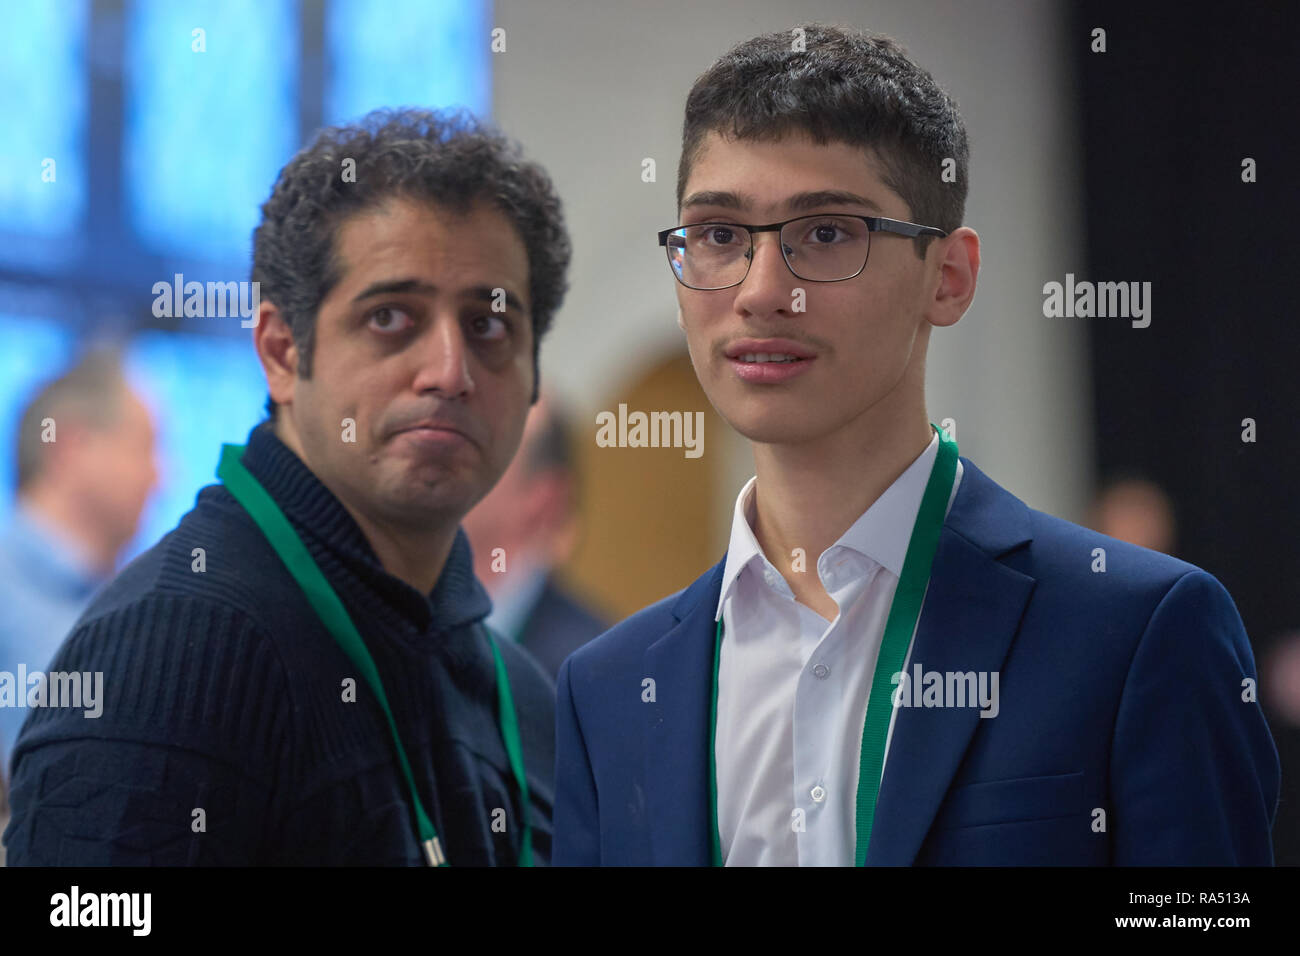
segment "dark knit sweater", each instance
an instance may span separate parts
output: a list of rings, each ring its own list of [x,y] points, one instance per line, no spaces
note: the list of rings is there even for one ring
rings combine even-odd
[[[31,710],[12,756],[11,822],[4,835],[10,865],[335,865],[424,865],[407,788],[385,719],[365,680],[330,636],[257,526],[222,485],[206,486],[178,527],[128,566],[93,602],[70,633],[48,670],[103,672],[103,714],[95,720],[76,707]],[[515,864],[521,835],[521,806],[499,730],[493,658],[480,623],[492,605],[473,573],[470,546],[461,529],[433,592],[426,596],[384,570],[353,517],[265,422],[251,432],[243,462],[281,507],[342,600],[376,661],[419,791],[452,865]],[[554,693],[550,680],[526,652],[502,639],[525,754],[535,863],[550,861]],[[346,678],[355,680],[355,702],[344,701]],[[196,570],[199,547],[207,569]]]

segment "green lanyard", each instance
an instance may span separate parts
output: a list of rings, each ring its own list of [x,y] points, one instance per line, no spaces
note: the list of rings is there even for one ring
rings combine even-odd
[[[223,444],[217,475],[234,498],[245,508],[286,566],[325,627],[367,681],[383,711],[392,736],[401,769],[409,787],[417,821],[418,836],[430,866],[449,866],[433,823],[420,802],[411,767],[400,738],[375,662],[341,601],[274,500],[240,461],[245,447],[241,445]],[[518,726],[506,668],[496,643],[488,631],[488,637],[495,661],[499,718],[502,737],[520,795],[524,816],[519,866],[532,866],[531,830],[528,815],[529,798]]]
[[[930,571],[956,473],[958,454],[957,444],[932,424],[940,443],[908,545],[902,573],[893,598],[871,686],[862,738],[856,809],[855,866],[864,866],[873,822],[892,707],[892,676],[902,670],[929,580]],[[716,756],[717,706],[723,620],[719,618],[716,629],[710,722],[710,778],[709,782],[711,862],[715,867],[723,865],[718,824]]]

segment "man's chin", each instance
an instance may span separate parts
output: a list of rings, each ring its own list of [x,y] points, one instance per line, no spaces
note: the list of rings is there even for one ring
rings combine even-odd
[[[400,474],[390,475],[388,479],[375,482],[373,493],[381,499],[385,511],[396,516],[409,514],[412,520],[429,520],[450,515],[460,516],[469,511],[479,491],[479,483],[459,469],[450,469],[442,465],[408,465]]]
[[[724,420],[737,432],[750,442],[764,444],[799,444],[812,440],[825,429],[819,428],[819,416],[801,413],[799,409],[788,407],[781,407],[781,403],[751,402],[742,407],[718,409]]]

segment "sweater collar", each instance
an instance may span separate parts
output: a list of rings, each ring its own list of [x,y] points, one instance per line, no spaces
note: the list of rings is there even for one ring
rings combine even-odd
[[[381,599],[373,610],[392,624],[405,623],[423,634],[432,630],[435,634],[481,620],[491,611],[491,600],[474,574],[472,553],[467,535],[459,525],[447,560],[431,592],[425,595],[384,569],[362,530],[340,501],[289,447],[277,437],[269,420],[257,425],[250,433],[241,462],[280,506],[326,575],[337,588],[335,567],[340,564]]]

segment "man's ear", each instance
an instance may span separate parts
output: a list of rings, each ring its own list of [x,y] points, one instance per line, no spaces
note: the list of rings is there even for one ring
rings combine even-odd
[[[254,345],[265,373],[271,398],[279,405],[292,405],[297,373],[299,355],[288,323],[274,304],[264,299],[259,303],[258,320],[253,330]]]
[[[932,326],[947,327],[953,325],[962,317],[974,298],[980,263],[980,244],[978,234],[969,227],[961,226],[930,249],[942,249],[939,262],[940,272],[933,299],[926,310],[926,318]]]

